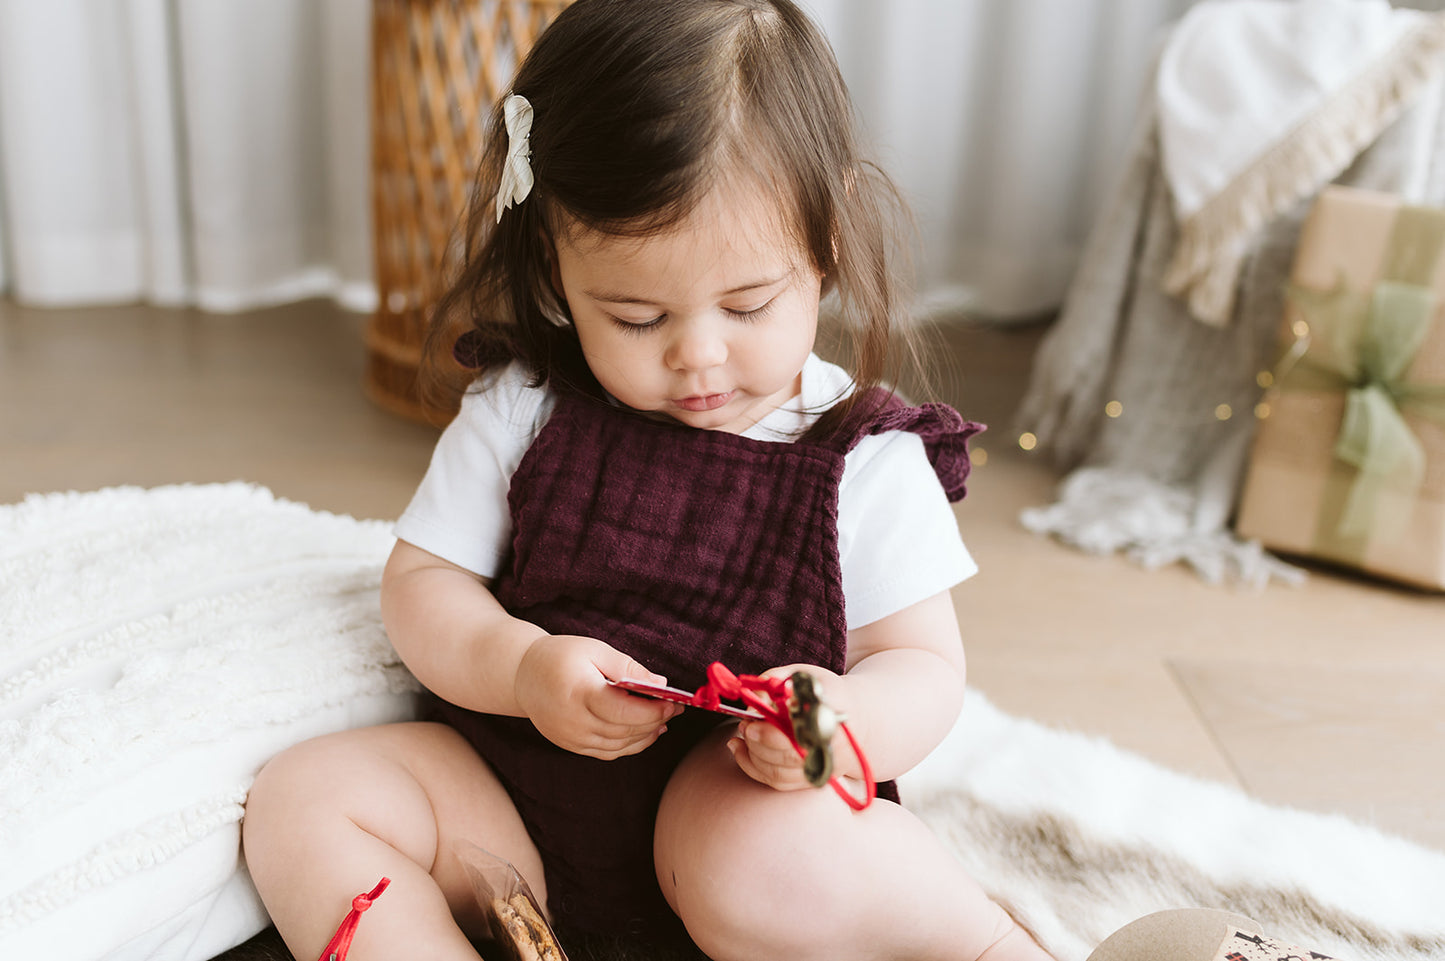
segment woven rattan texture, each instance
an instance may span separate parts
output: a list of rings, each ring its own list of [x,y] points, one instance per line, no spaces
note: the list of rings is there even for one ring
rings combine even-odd
[[[367,395],[383,407],[412,418],[432,422],[449,417],[452,412],[428,410],[417,393],[417,373],[429,314],[461,249],[461,226],[482,144],[486,114],[509,85],[517,65],[549,22],[566,6],[569,0],[373,0],[372,125],[372,182],[374,265],[379,303],[366,331],[367,359],[364,383]]]

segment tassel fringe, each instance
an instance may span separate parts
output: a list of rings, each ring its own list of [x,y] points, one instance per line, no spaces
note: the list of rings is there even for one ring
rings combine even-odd
[[[1304,572],[1266,553],[1257,541],[1241,541],[1225,530],[1198,527],[1195,523],[1196,499],[1186,492],[1136,474],[1103,468],[1082,468],[1069,475],[1062,484],[1057,502],[1047,507],[1027,509],[1020,514],[1021,525],[1034,533],[1053,535],[1066,544],[1095,555],[1121,553],[1149,571],[1183,561],[1212,584],[1233,583],[1261,590],[1273,580],[1296,585],[1304,581]]]
[[[1203,207],[1180,224],[1176,249],[1162,281],[1166,292],[1186,299],[1191,311],[1201,321],[1218,327],[1228,324],[1233,309],[1237,276],[1252,236],[1269,221],[1343,172],[1439,71],[1445,59],[1445,14],[1433,14],[1404,35],[1389,51],[1294,130],[1280,140]]]

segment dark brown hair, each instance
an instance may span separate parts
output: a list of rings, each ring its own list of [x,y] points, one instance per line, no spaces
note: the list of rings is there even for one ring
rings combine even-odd
[[[809,434],[826,436],[846,418],[865,389],[893,378],[889,342],[906,309],[898,267],[907,217],[889,178],[860,154],[848,92],[824,36],[790,0],[577,0],[544,31],[514,77],[512,92],[527,98],[535,112],[530,139],[533,191],[496,220],[495,198],[508,145],[500,102],[493,108],[466,226],[460,271],[437,305],[424,363],[424,379],[440,382],[438,359],[451,355],[482,372],[519,359],[531,372],[532,382],[598,394],[573,330],[546,319],[567,308],[552,286],[550,238],[568,224],[614,236],[648,236],[681,221],[721,178],[742,171],[777,189],[782,210],[837,303],[838,322],[858,390],[822,417]]]

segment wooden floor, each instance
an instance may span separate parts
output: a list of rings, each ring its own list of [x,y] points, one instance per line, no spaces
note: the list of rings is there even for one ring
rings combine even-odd
[[[1021,508],[1048,502],[1057,478],[1011,443],[1007,426],[1043,327],[1000,329],[957,326],[941,335],[955,375],[942,381],[942,396],[995,427],[982,444],[989,454],[958,510],[959,524],[983,571],[956,591],[974,686],[1007,712],[1100,735],[1176,770],[1238,785],[1267,802],[1338,812],[1445,851],[1445,598],[1322,571],[1301,587],[1250,592],[1207,585],[1182,568],[1147,573],[1118,558],[1091,558],[1025,532],[1016,521]],[[424,470],[437,432],[376,409],[361,394],[363,319],[316,302],[231,317],[139,307],[67,311],[33,311],[0,300],[0,503],[37,491],[243,479],[321,509],[364,517],[395,518]]]

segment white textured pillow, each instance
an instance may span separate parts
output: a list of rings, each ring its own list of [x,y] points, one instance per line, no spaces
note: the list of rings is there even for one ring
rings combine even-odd
[[[94,961],[202,961],[260,932],[268,920],[240,859],[239,826],[245,794],[260,765],[283,748],[316,734],[414,716],[416,686],[385,637],[378,606],[379,575],[393,540],[388,524],[316,512],[255,486],[237,483],[39,495],[0,508],[0,958]]]

